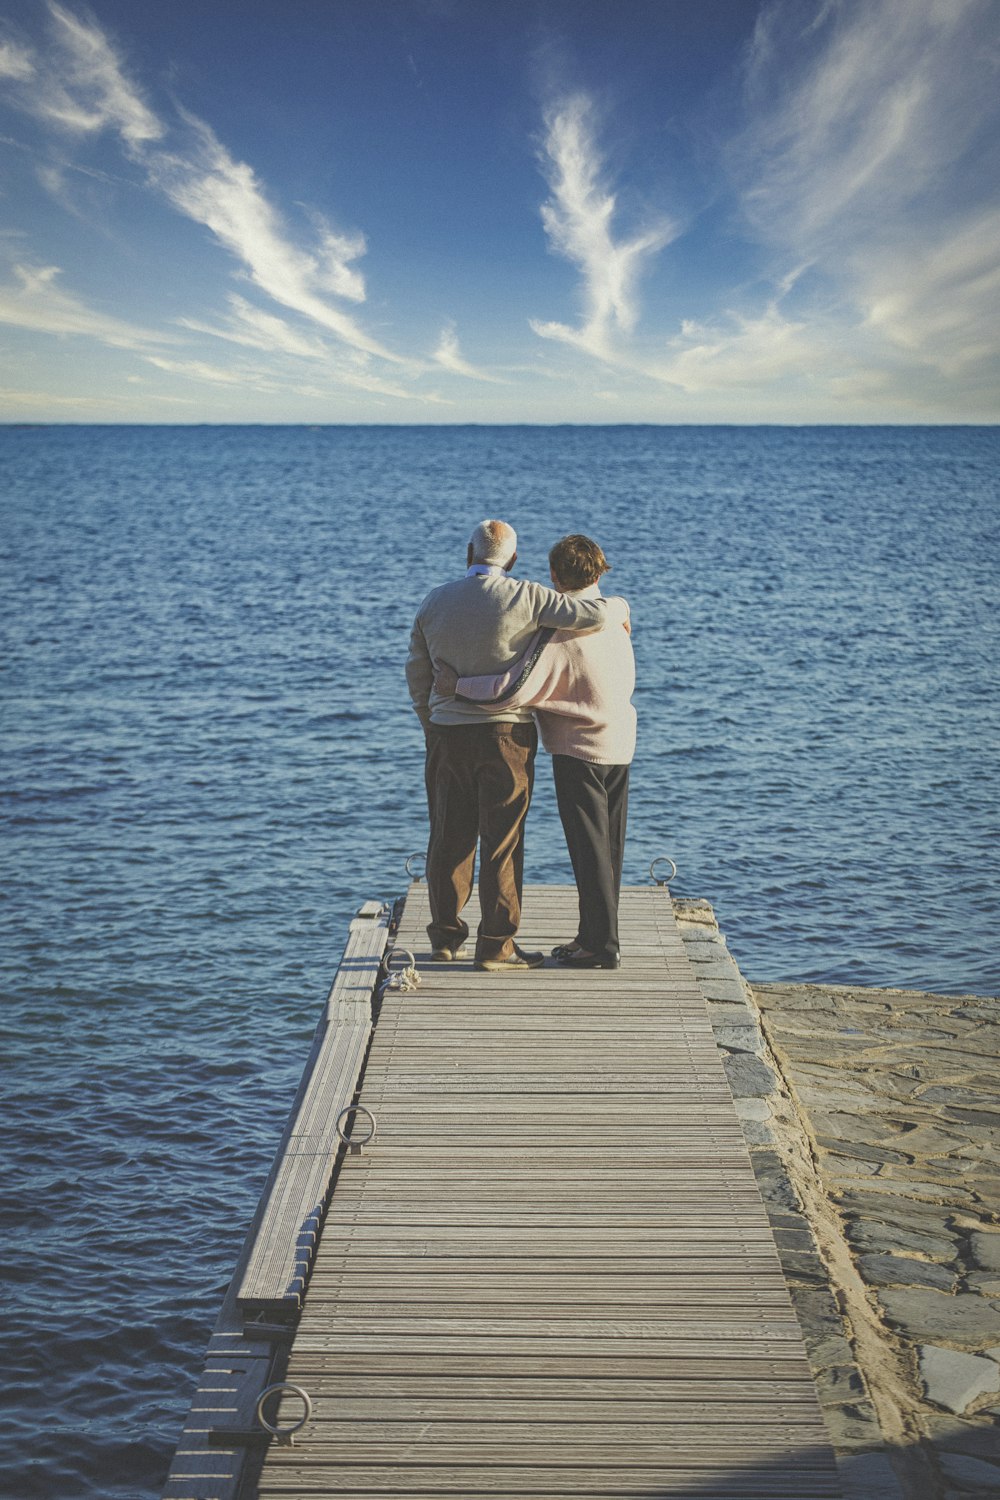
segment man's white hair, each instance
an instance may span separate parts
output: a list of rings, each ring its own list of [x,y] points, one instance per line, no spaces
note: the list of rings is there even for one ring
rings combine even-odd
[[[517,534],[510,525],[500,520],[488,519],[479,523],[473,532],[470,541],[474,563],[479,563],[505,566],[513,556],[517,547]]]

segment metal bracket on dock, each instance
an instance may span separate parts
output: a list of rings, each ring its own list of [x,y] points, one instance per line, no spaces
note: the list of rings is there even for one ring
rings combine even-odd
[[[286,1382],[279,1382],[267,1386],[258,1399],[255,1411],[255,1419],[259,1426],[252,1428],[212,1428],[205,1433],[209,1448],[263,1448],[269,1445],[272,1439],[280,1446],[291,1446],[294,1441],[294,1436],[308,1421],[312,1413],[312,1402],[307,1392],[299,1385]],[[294,1423],[284,1426],[279,1426],[268,1421],[264,1414],[264,1403],[273,1395],[287,1391],[295,1394],[302,1400],[304,1408],[302,1416]]]
[[[339,1114],[335,1123],[336,1132],[341,1141],[348,1146],[352,1154],[361,1154],[364,1146],[374,1140],[377,1130],[377,1122],[373,1113],[363,1105],[357,1104],[352,1104],[345,1107]],[[341,1122],[347,1116],[359,1114],[367,1115],[371,1123],[371,1128],[368,1134],[360,1139],[344,1133],[341,1126]]]
[[[409,949],[393,947],[387,950],[382,961],[386,976],[381,986],[381,990],[390,989],[409,991],[418,987],[421,981],[416,966],[415,956]],[[401,955],[408,961],[400,968],[393,969],[393,960]]]
[[[269,1386],[262,1392],[257,1404],[255,1415],[257,1423],[281,1445],[292,1445],[294,1438],[294,1434],[302,1428],[312,1415],[312,1402],[307,1392],[299,1385],[287,1382],[279,1382]],[[301,1418],[290,1425],[278,1426],[268,1421],[264,1414],[265,1403],[271,1395],[287,1392],[297,1395],[302,1401],[304,1408]]]
[[[418,883],[423,879],[426,872],[426,857],[422,854],[415,853],[406,858],[404,866],[406,872],[414,882]],[[424,870],[419,874],[415,873],[411,867],[414,861],[423,861]]]

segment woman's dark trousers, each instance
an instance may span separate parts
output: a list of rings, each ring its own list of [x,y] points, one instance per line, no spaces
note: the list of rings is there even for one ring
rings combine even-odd
[[[594,764],[566,755],[554,755],[552,759],[558,807],[578,888],[580,922],[576,940],[583,949],[596,954],[615,954],[619,953],[618,908],[627,818],[629,765]]]

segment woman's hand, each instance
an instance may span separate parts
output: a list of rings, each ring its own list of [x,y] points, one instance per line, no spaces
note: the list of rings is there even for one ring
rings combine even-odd
[[[459,674],[448,663],[442,663],[436,668],[433,684],[433,690],[436,695],[445,697],[455,695]]]

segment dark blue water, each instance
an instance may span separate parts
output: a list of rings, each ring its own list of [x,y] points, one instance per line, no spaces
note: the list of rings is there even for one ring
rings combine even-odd
[[[0,1490],[11,1497],[150,1497],[159,1492],[226,1282],[286,1113],[351,914],[361,899],[399,894],[405,857],[424,843],[420,736],[401,681],[409,624],[422,593],[460,570],[471,525],[499,513],[519,529],[522,572],[543,578],[549,543],[571,529],[596,535],[633,607],[640,728],[625,879],[643,881],[651,858],[669,852],[681,866],[677,890],[710,898],[747,976],[997,993],[998,429],[235,429],[0,428],[3,604],[3,896],[5,1110],[6,1414],[0,1421]],[[570,879],[545,766],[527,833],[530,879]]]

